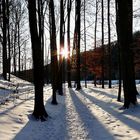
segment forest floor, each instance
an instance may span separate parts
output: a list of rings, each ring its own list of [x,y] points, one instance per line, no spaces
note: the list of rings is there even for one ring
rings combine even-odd
[[[122,110],[118,109],[124,104],[121,102],[117,102],[117,85],[112,85],[115,86],[111,89],[108,89],[107,86],[103,90],[100,86],[96,87],[92,84],[88,84],[88,89],[83,86],[82,90],[76,92],[74,88],[71,89],[65,88],[65,95],[61,96],[57,95],[58,105],[51,105],[51,95],[52,93],[50,85],[44,87],[44,102],[47,112],[50,117],[44,122],[34,120],[31,116],[33,110],[34,98],[33,86],[32,84],[12,76],[12,82],[11,83],[0,80],[0,118],[0,140],[64,140],[140,140],[140,105],[135,106],[131,106],[130,109]],[[13,92],[18,84],[18,93]],[[140,85],[137,84],[138,91],[140,92]],[[140,101],[140,96],[138,96],[138,104]],[[5,101],[2,100],[7,97]],[[11,86],[14,85],[14,87]]]

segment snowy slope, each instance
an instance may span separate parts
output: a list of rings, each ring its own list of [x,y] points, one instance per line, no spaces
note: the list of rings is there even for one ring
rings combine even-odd
[[[116,101],[117,95],[117,88],[107,89],[109,88],[101,89],[100,87],[94,88],[93,84],[89,84],[87,89],[84,88],[78,92],[73,89],[65,89],[65,96],[57,96],[59,104],[57,106],[51,105],[51,90],[50,86],[45,86],[44,91],[44,97],[46,109],[50,116],[46,122],[36,121],[32,119],[31,115],[33,108],[34,101],[33,86],[25,81],[20,80],[15,78],[15,81],[20,81],[19,94],[20,94],[19,98],[14,101],[9,101],[4,105],[0,105],[0,140],[54,140],[140,140],[140,107],[138,104],[135,108],[133,105],[130,109],[124,111],[119,109],[123,104]],[[140,87],[138,84],[138,88],[140,91]],[[138,96],[138,103],[140,99]]]

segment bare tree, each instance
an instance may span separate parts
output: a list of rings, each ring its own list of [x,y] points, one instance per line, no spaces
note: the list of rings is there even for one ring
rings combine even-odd
[[[17,47],[16,49],[17,43],[17,28],[18,16],[18,12],[16,10],[18,9],[15,9],[15,14],[14,12],[15,16],[15,20],[14,31],[14,39],[13,52],[13,61],[14,73],[16,76],[17,68],[17,63],[16,59],[17,55]]]
[[[96,10],[95,17],[95,22],[94,35],[95,39],[94,40],[94,50],[96,50],[97,42],[97,30],[98,16],[98,0],[96,0],[96,8],[95,6]],[[96,88],[96,73],[94,73],[94,85]]]
[[[109,53],[108,63],[109,77],[109,88],[111,88],[111,78],[112,80],[111,76],[112,78],[112,73],[111,60],[111,34],[110,21],[110,0],[108,0],[108,17],[107,15],[108,21],[108,55]]]
[[[9,5],[9,0],[6,0],[7,6],[7,31],[8,45],[8,53],[7,66],[7,71],[9,75],[8,78],[9,82],[10,80],[10,73],[11,63],[10,59],[11,61],[11,47],[10,34],[10,21],[9,23],[10,13],[9,7],[10,3]]]
[[[54,6],[54,2],[55,1],[51,0],[49,2],[49,13],[50,29],[50,40],[51,56],[51,80],[53,93],[52,96],[52,104],[56,104],[55,105],[57,104],[56,93],[56,92],[58,88],[57,82],[58,78],[58,66],[57,53],[56,38],[56,30],[55,21]]]
[[[121,63],[120,49],[120,46],[119,35],[120,37],[119,32],[119,25],[120,27],[119,22],[118,8],[118,0],[115,0],[115,4],[116,16],[116,24],[117,38],[118,54],[118,65],[119,69],[118,67],[119,75],[119,85],[118,94],[117,101],[119,101],[120,103],[121,99],[121,85],[122,81],[121,83],[122,77]]]
[[[67,65],[67,72],[68,86],[69,88],[73,87],[71,85],[71,68],[70,55],[70,16],[72,4],[72,0],[68,0],[67,7],[68,20],[67,25],[67,38],[68,52]]]
[[[76,44],[76,54],[77,60],[76,58],[77,62],[76,60],[77,65],[76,63],[77,67],[77,76],[76,83],[77,85],[76,90],[80,90],[81,89],[80,76],[80,39],[81,35],[80,31],[81,27],[81,21],[80,23],[81,19],[81,12],[80,14],[81,10],[81,0],[76,0],[75,3],[75,12],[76,10],[75,15],[75,30]]]
[[[87,64],[86,57],[87,59],[86,50],[86,1],[84,0],[84,38],[85,52],[85,86],[87,89]]]
[[[119,24],[119,41],[121,53],[122,71],[123,84],[124,96],[124,104],[123,108],[129,108],[130,103],[134,104],[135,105],[137,101],[136,96],[138,93],[136,89],[135,79],[134,66],[134,61],[132,49],[133,45],[132,27],[133,15],[133,1],[131,0],[125,1],[127,0],[122,0],[120,1],[118,0],[118,6]]]
[[[58,85],[59,83],[58,89],[59,95],[63,95],[63,89],[62,82],[63,82],[62,78],[63,64],[63,58],[62,54],[64,47],[64,40],[65,30],[64,32],[65,28],[64,13],[64,0],[60,0],[60,50],[59,65],[59,76]]]
[[[101,21],[102,24],[102,88],[104,88],[104,0],[102,0],[101,2],[102,12],[101,10],[102,22]]]
[[[44,66],[44,16],[43,9],[44,11],[45,1],[43,0],[38,0],[37,3],[38,1],[37,5],[38,3],[38,18],[39,32],[39,38],[41,42],[41,48],[43,60],[43,68]],[[44,67],[43,69],[43,76],[44,74]]]
[[[37,23],[36,8],[36,1],[32,0],[28,0],[29,17],[30,32],[31,36],[32,47],[33,57],[34,76],[35,93],[35,100],[33,116],[38,119],[41,119],[43,122],[48,116],[48,115],[45,109],[43,99],[43,62],[41,46],[41,42],[39,38],[39,35],[37,27]]]
[[[2,0],[2,8],[3,22],[2,33],[3,31],[3,44],[2,42],[3,46],[3,76],[6,81],[7,79],[7,19],[6,15],[7,17],[6,12],[6,4],[5,0]]]

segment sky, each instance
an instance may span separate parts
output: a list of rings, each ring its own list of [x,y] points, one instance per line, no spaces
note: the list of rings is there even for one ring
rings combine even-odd
[[[86,28],[87,49],[93,49],[94,47],[94,38],[95,14],[95,1],[91,0],[86,0],[86,24],[87,30]],[[137,17],[134,15],[137,15],[140,13],[140,7],[137,7],[140,5],[140,1],[138,0],[133,0],[133,3],[134,17],[135,17],[133,20],[133,30],[134,32],[140,30],[140,15],[139,17],[137,16]],[[115,26],[115,18],[116,20],[115,13],[115,5],[114,0],[111,0],[110,2],[111,10],[111,14],[110,18],[111,22],[111,41],[115,41],[117,38]],[[97,46],[100,46],[101,44],[101,10],[100,10],[98,14],[98,19],[97,36]],[[106,9],[107,4],[105,0],[104,2],[105,7],[104,10],[104,29],[105,35],[104,33],[105,39],[105,44],[107,44],[107,43],[108,37],[107,39],[108,34],[107,25],[107,7]],[[71,41],[71,45],[73,44],[73,40],[74,22],[75,14],[74,5],[74,1],[73,3],[71,15],[71,36],[72,40]],[[84,30],[83,23],[83,12],[81,12],[81,51],[85,50],[84,49],[84,44],[83,39],[84,41],[83,33],[84,35],[83,28]],[[55,2],[59,9],[59,4],[57,0],[55,0]],[[57,37],[58,45],[59,43],[59,32]],[[101,6],[102,5],[99,5],[99,10]],[[58,18],[59,14],[56,18]],[[65,21],[67,22],[67,20]],[[66,24],[67,27],[67,23]],[[83,3],[83,0],[82,1]],[[82,8],[83,10],[83,7]],[[59,25],[59,22],[58,23]]]

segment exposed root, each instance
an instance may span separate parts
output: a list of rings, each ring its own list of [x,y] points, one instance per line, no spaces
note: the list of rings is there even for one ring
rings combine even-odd
[[[81,87],[78,88],[78,86],[75,90],[79,91],[80,89],[81,91]]]
[[[130,108],[128,107],[123,106],[118,109],[120,110],[124,110]]]
[[[119,99],[117,99],[118,102],[123,102]]]
[[[58,104],[57,101],[52,100],[51,104],[53,105],[57,105]]]
[[[41,112],[36,113],[38,112],[35,113],[34,111],[32,115],[34,117],[32,118],[36,118],[34,119],[38,121],[41,120],[42,122],[47,120],[48,116],[47,112],[45,111]]]

